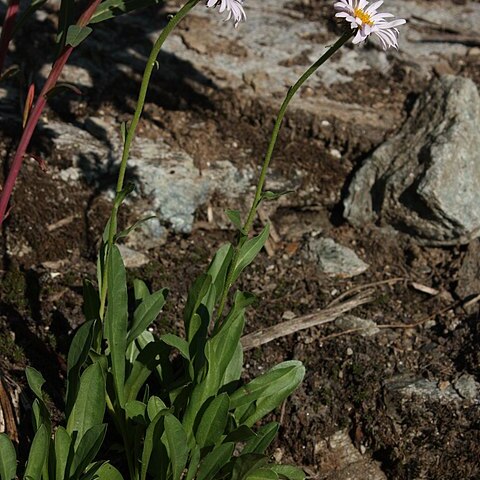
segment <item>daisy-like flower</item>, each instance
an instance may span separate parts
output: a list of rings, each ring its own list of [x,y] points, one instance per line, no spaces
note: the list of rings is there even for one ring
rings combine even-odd
[[[206,6],[209,8],[220,6],[219,13],[228,12],[228,14],[225,20],[227,21],[233,19],[236,28],[240,22],[246,20],[246,14],[243,7],[243,0],[207,0]]]
[[[396,27],[406,23],[406,19],[393,19],[394,15],[390,13],[379,13],[378,8],[383,4],[383,0],[377,1],[370,5],[368,0],[339,0],[333,6],[337,10],[336,17],[343,18],[350,24],[352,29],[358,29],[353,41],[354,44],[362,43],[370,34],[375,34],[379,38],[384,49],[388,49],[389,47],[398,48],[398,38],[399,32]]]

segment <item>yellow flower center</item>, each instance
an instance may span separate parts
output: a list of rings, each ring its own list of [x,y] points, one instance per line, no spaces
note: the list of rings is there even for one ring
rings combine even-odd
[[[373,27],[374,23],[371,19],[370,15],[359,8],[354,9],[354,16],[358,18],[362,21],[363,24],[366,24]]]

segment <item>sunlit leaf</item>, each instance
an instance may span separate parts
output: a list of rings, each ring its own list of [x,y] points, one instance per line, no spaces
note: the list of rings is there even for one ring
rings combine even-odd
[[[11,441],[7,435],[3,433],[0,433],[0,479],[3,480],[11,480],[15,478],[16,474],[17,465],[16,454],[15,449]]]

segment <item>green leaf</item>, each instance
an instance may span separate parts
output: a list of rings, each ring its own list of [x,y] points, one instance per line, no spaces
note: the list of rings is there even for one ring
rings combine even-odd
[[[231,480],[244,480],[248,478],[249,474],[255,471],[263,466],[268,463],[268,458],[264,455],[250,453],[248,454],[244,454],[240,456],[235,458],[233,468]]]
[[[141,480],[145,480],[147,473],[153,449],[154,445],[156,439],[160,438],[163,433],[164,428],[164,424],[163,420],[165,415],[170,412],[168,410],[164,410],[159,412],[149,425],[146,431],[141,460]]]
[[[47,460],[50,440],[50,435],[45,425],[42,424],[37,431],[32,442],[24,475],[26,480],[29,476],[31,480],[40,480],[43,468]]]
[[[227,216],[234,226],[243,234],[244,234],[243,223],[241,218],[241,214],[239,210],[230,210],[228,208],[225,212]]]
[[[237,407],[234,413],[238,422],[246,425],[251,426],[264,416],[282,403],[298,386],[301,382],[305,373],[305,369],[300,361],[286,361],[274,367],[268,372],[258,377],[232,394],[231,399],[231,408]]]
[[[240,275],[243,270],[251,263],[261,250],[265,244],[269,236],[269,224],[267,224],[259,235],[248,240],[244,244],[240,249],[238,259],[233,272],[232,279],[232,283],[236,281]]]
[[[97,471],[96,474],[98,480],[123,480],[123,478],[121,474],[115,467],[108,463],[103,463]]]
[[[83,310],[84,316],[86,321],[95,320],[99,319],[100,301],[99,295],[96,289],[93,285],[91,281],[85,279],[83,282]]]
[[[228,243],[221,246],[216,253],[207,271],[207,272],[212,278],[216,294],[215,304],[219,302],[225,285],[227,273],[233,257],[233,249],[232,244]]]
[[[207,454],[201,463],[196,480],[211,480],[220,470],[223,467],[229,462],[234,452],[235,444],[233,443],[225,443],[216,447],[211,452]]]
[[[189,450],[187,442],[187,436],[179,420],[172,415],[170,414],[165,416],[164,425],[165,430],[161,438],[162,442],[165,446],[170,460],[172,470],[173,480],[180,480],[188,458]]]
[[[93,341],[95,322],[94,320],[90,320],[81,325],[77,331],[72,341],[69,351],[67,361],[67,383],[66,406],[66,414],[67,418],[70,413],[78,393],[80,382],[80,374],[81,370],[84,365]]]
[[[104,0],[99,6],[90,20],[90,24],[98,23],[132,11],[161,3],[160,0]]]
[[[147,411],[148,417],[151,422],[157,416],[159,412],[163,410],[167,410],[167,406],[165,404],[159,397],[155,396],[151,396],[148,401],[147,407]]]
[[[265,451],[276,436],[279,428],[279,424],[275,422],[271,422],[261,427],[257,434],[255,438],[248,440],[245,446],[242,451],[242,454],[247,453],[251,453],[264,454]]]
[[[125,402],[125,409],[127,417],[137,423],[141,424],[145,424],[146,422],[145,418],[146,406],[144,403],[137,400],[133,400]]]
[[[134,296],[135,300],[137,303],[137,305],[144,301],[150,294],[150,292],[145,282],[139,279],[134,279],[133,282],[134,292]]]
[[[87,38],[93,30],[87,26],[83,27],[76,25],[70,25],[67,30],[65,43],[75,48]]]
[[[225,374],[236,353],[240,340],[243,330],[245,321],[244,316],[246,307],[254,301],[255,297],[247,293],[236,292],[233,305],[228,315],[214,334],[207,342],[205,349],[205,355],[210,366],[208,374],[209,381],[213,381],[211,395],[216,394],[216,390],[222,385]]]
[[[236,382],[240,379],[243,368],[243,349],[241,343],[239,342],[231,359],[225,371],[225,372],[222,384],[227,385],[232,382]]]
[[[129,182],[121,191],[117,193],[114,202],[115,207],[118,209],[129,194],[134,191],[135,187],[135,185],[131,182]]]
[[[189,346],[187,341],[173,334],[165,334],[160,337],[161,341],[170,346],[177,349],[185,360],[190,360],[189,353]]]
[[[143,218],[139,220],[129,227],[123,230],[115,235],[115,240],[113,241],[117,242],[120,239],[127,237],[130,233],[148,220],[156,218],[156,216],[155,215],[151,215]]]
[[[97,473],[102,466],[105,462],[103,461],[98,461],[91,464],[89,465],[85,473],[81,475],[81,476],[79,480],[97,480]]]
[[[270,465],[271,470],[278,474],[282,478],[289,480],[305,480],[306,476],[302,469],[294,466],[284,465]]]
[[[4,433],[0,433],[0,479],[3,480],[11,480],[15,478],[16,474],[17,465],[16,454],[15,449],[11,441],[8,436]]]
[[[73,451],[71,437],[65,429],[64,427],[60,426],[56,430],[54,439],[55,461],[55,480],[61,480],[67,477],[66,472],[70,471],[70,465],[73,458]]]
[[[133,365],[132,370],[125,384],[125,388],[124,388],[126,399],[130,401],[135,400],[140,390],[145,382],[158,365],[162,365],[162,361],[167,362],[168,358],[169,348],[162,342],[156,341],[147,344],[140,352]]]
[[[42,402],[44,402],[42,390],[45,380],[39,371],[32,367],[28,366],[25,371],[28,383],[30,388],[38,399]]]
[[[201,447],[211,446],[216,444],[220,438],[224,433],[228,418],[229,406],[230,404],[228,395],[223,393],[212,400],[203,413],[195,435],[196,443]]]
[[[105,376],[100,362],[96,362],[88,367],[83,373],[80,379],[80,385],[77,397],[67,422],[67,431],[72,438],[75,431],[76,435],[75,445],[78,445],[85,433],[92,427],[102,424],[105,410]]]
[[[233,443],[242,442],[246,442],[253,439],[257,439],[255,432],[248,427],[244,425],[240,425],[239,427],[232,431],[227,434],[223,441],[224,443],[235,442]],[[246,453],[244,449],[241,453]]]
[[[34,427],[37,431],[40,425],[45,424],[47,431],[51,432],[51,425],[50,416],[44,400],[42,389],[45,381],[41,373],[32,367],[26,367],[26,373],[27,381],[36,398],[32,404],[32,409],[34,421]]]
[[[188,342],[190,343],[197,332],[191,325],[192,318],[197,312],[197,311],[212,285],[212,277],[207,274],[203,274],[193,284],[189,291],[184,312],[184,318],[186,337]]]
[[[91,462],[92,463],[102,444],[105,436],[107,425],[105,424],[98,424],[100,425],[95,425],[86,431],[82,437],[75,452],[75,453],[70,473],[70,477],[77,480]]]
[[[123,408],[125,401],[124,382],[125,384],[125,354],[127,347],[128,309],[128,301],[125,269],[122,258],[117,246],[113,245],[110,253],[108,257],[107,274],[108,294],[107,292],[108,303],[105,321],[105,334],[108,344],[114,385],[118,403]]]
[[[285,195],[292,193],[294,193],[294,190],[288,190],[284,191],[277,192],[269,191],[264,191],[261,196],[261,200],[272,201],[277,199]]]
[[[303,378],[304,368],[301,362],[294,360],[279,363],[271,369],[240,388],[230,396],[231,404],[231,408],[236,408],[250,403],[258,399],[263,396],[268,396],[274,394],[284,385],[290,385],[292,378]]]
[[[201,457],[201,452],[200,447],[196,446],[195,447],[191,453],[190,458],[190,460],[187,473],[185,479],[186,480],[193,480],[196,476]]]
[[[68,27],[74,23],[73,19],[74,9],[74,0],[61,0],[60,4],[60,8],[58,16],[58,26],[57,41],[59,44],[60,49],[64,49],[66,38]]]
[[[132,326],[127,337],[127,346],[139,335],[156,319],[164,305],[166,297],[168,293],[168,289],[162,289],[162,290],[155,292],[144,299],[136,309],[134,313]]]
[[[261,468],[256,470],[255,470],[248,474],[248,475],[245,480],[278,480],[278,475],[272,470],[268,468]]]

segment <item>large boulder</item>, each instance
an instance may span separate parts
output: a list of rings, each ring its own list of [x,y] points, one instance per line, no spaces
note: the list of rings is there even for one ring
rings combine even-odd
[[[372,222],[391,226],[400,231],[406,232],[424,241],[436,243],[466,242],[480,233],[480,137],[479,133],[480,117],[480,96],[474,83],[468,79],[449,75],[434,80],[417,101],[409,117],[398,134],[376,149],[355,174],[348,189],[348,194],[344,202],[344,216],[352,224],[357,226]]]

